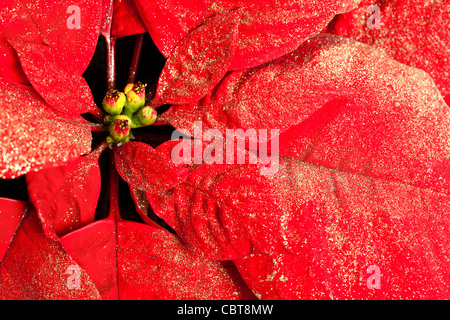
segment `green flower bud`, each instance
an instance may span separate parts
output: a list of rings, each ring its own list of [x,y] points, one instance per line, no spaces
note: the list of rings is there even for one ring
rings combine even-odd
[[[126,98],[124,93],[120,92],[115,89],[110,89],[107,93],[104,98],[102,104],[104,110],[108,113],[112,115],[119,115],[122,111],[126,101]]]
[[[150,125],[154,123],[155,122],[157,117],[157,113],[155,109],[149,106],[145,106],[141,108],[140,108],[137,114],[137,118],[140,124],[145,125]]]
[[[128,142],[129,140],[130,131],[131,127],[131,119],[128,117],[124,115],[117,115],[109,125],[109,127],[108,127],[110,135],[114,141],[119,142]]]
[[[132,114],[136,112],[140,107],[144,106],[145,102],[145,90],[146,84],[142,84],[141,82],[137,82],[136,84],[127,84],[124,90],[124,92],[127,98],[125,104],[125,108],[127,109],[127,113],[131,113]]]

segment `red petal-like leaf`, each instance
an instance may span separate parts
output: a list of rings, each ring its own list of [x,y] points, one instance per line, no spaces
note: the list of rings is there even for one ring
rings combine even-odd
[[[225,262],[214,262],[193,254],[183,246],[176,237],[161,229],[156,229],[146,225],[129,222],[124,222],[122,227],[118,253],[120,261],[122,261],[122,273],[119,279],[119,294],[122,299],[165,299],[235,299],[254,298],[253,294],[247,289],[234,267]],[[121,295],[120,288],[124,289]]]
[[[277,0],[268,2],[255,0],[220,0],[214,2],[206,13],[207,18],[211,13],[221,12],[236,8],[242,8],[242,14],[237,48],[234,57],[229,66],[229,70],[234,70],[254,67],[279,57],[293,50],[306,40],[321,31],[335,15],[352,10],[361,0],[319,1],[312,2],[305,0],[292,1],[288,0]]]
[[[154,42],[160,51],[164,56],[169,57],[173,49],[177,43],[202,21],[205,12],[211,1],[212,0],[202,0],[198,1],[184,0],[169,1],[161,0],[134,0],[137,8]]]
[[[448,51],[450,44],[450,35],[448,28],[450,17],[450,3],[446,1],[429,1],[397,0],[393,1],[365,0],[355,10],[336,17],[335,21],[330,25],[329,32],[345,36],[384,50],[392,58],[398,61],[423,70],[429,73],[444,96],[450,94],[450,55]],[[379,19],[379,29],[375,24]]]
[[[201,256],[195,256],[183,246],[177,237],[162,229],[139,223],[121,220],[111,216],[104,220],[98,221],[65,236],[60,239],[65,248],[87,272],[97,287],[103,299],[238,299],[254,297],[242,281],[233,266],[228,263],[210,261]]]
[[[13,83],[5,79],[0,79],[0,105],[2,110],[0,114],[2,125],[0,129],[0,136],[4,140],[1,146],[0,171],[0,178],[13,178],[31,171],[35,171],[45,167],[57,165],[69,160],[90,152],[91,144],[91,132],[89,126],[78,122],[69,121],[56,112],[39,97],[31,87]]]
[[[79,158],[58,167],[43,169],[37,172],[28,173],[26,176],[27,180],[29,196],[42,222],[44,231],[47,237],[56,240],[60,237],[89,223],[93,222],[99,196],[101,180],[98,159],[102,150],[100,149],[93,153]]]
[[[194,131],[194,121],[201,121],[204,130],[213,128],[220,130],[225,134],[226,129],[268,129],[277,128],[282,132],[294,125],[306,119],[316,110],[322,106],[322,100],[313,100],[321,91],[321,85],[315,81],[317,67],[308,65],[303,68],[291,60],[281,59],[253,69],[231,72],[218,84],[212,93],[196,103],[174,106],[158,118],[158,122],[170,124],[184,133],[192,135]],[[323,99],[331,99],[341,94],[337,91],[333,97],[331,92]],[[309,99],[309,103],[304,103]]]
[[[98,109],[95,104],[89,86],[81,75],[74,69],[70,68],[71,65],[60,52],[58,48],[46,46],[38,44],[15,42],[11,41],[19,56],[22,67],[35,90],[44,98],[46,102],[56,110],[67,114],[67,117],[80,117],[80,114],[91,112],[95,113]],[[47,67],[42,68],[43,64]]]
[[[47,299],[51,300],[62,299],[99,299],[100,296],[94,285],[86,274],[64,251],[59,243],[49,239],[45,236],[35,212],[31,210],[21,223],[0,265],[0,296],[4,299]]]
[[[270,299],[288,300],[305,299],[323,299],[327,297],[325,287],[326,279],[321,284],[309,271],[311,260],[307,253],[276,255],[278,256],[271,256],[264,254],[257,253],[233,261],[237,267],[240,274],[258,298],[263,300]]]
[[[21,221],[28,208],[25,202],[10,199],[0,198],[0,261],[2,260]]]
[[[87,67],[94,53],[99,35],[105,12],[103,2],[99,0],[85,0],[79,1],[75,4],[69,0],[54,2],[46,0],[39,0],[37,1],[28,1],[25,5],[28,13],[42,36],[43,44],[58,48],[60,55],[65,57],[64,61],[69,65],[71,70],[77,71],[78,74],[83,73]]]
[[[297,1],[276,0],[269,3],[263,1],[233,0],[213,1],[210,6],[208,1],[191,1],[181,0],[171,2],[134,0],[151,36],[157,46],[164,56],[169,57],[177,43],[199,24],[216,14],[222,14],[230,10],[243,9],[239,27],[238,45],[234,57],[228,67],[231,70],[253,67],[279,57],[295,49],[305,40],[321,31],[335,15],[351,10],[361,1],[359,0],[325,1],[313,2],[301,0]]]
[[[104,6],[100,0],[83,0],[75,2],[68,0],[64,0],[56,2],[45,0],[7,0],[3,5],[2,16],[3,20],[2,29],[5,41],[15,40],[46,45],[57,48],[60,56],[64,56],[71,70],[76,70],[78,74],[82,74],[90,61],[95,50],[104,14]]]
[[[112,25],[111,36],[118,38],[147,32],[144,24],[138,12],[135,4],[133,0],[115,0],[114,3],[114,8]]]
[[[209,19],[203,24],[193,30],[177,44],[166,64],[159,79],[156,95],[153,100],[153,105],[157,107],[163,104],[182,104],[197,101],[208,93],[220,80],[226,72],[229,62],[233,56],[236,47],[237,33],[240,14],[239,9],[221,14],[217,14]]]
[[[412,68],[387,58],[383,52],[347,39],[326,35],[317,37],[287,58],[292,59],[304,60],[304,64],[314,65],[319,74],[327,74],[328,77],[319,76],[315,83],[323,89],[313,99],[323,99],[323,107],[319,109],[305,121],[280,136],[280,154],[312,163],[351,172],[360,172],[367,175],[400,182],[445,193],[449,191],[449,148],[447,144],[450,134],[448,129],[450,111],[429,75],[418,69]],[[310,50],[316,50],[316,53],[309,54]],[[363,62],[365,67],[359,67]],[[321,134],[322,140],[318,139]]]
[[[259,298],[268,299],[446,299],[450,296],[449,283],[450,279],[448,253],[449,242],[447,235],[450,197],[386,181],[369,183],[368,179],[355,178],[343,179],[344,174],[338,174],[335,183],[337,198],[325,205],[321,205],[312,197],[302,197],[301,201],[311,201],[309,206],[302,209],[301,226],[305,230],[302,234],[304,247],[297,255],[285,254],[270,256],[262,254],[251,255],[235,262],[243,278]],[[324,198],[322,192],[314,198]]]
[[[369,101],[376,97],[390,96],[394,104],[392,108],[400,108],[403,102],[393,94],[392,90],[397,90],[398,72],[404,75],[414,73],[416,69],[399,67],[397,62],[387,59],[379,61],[379,51],[365,49],[357,54],[358,44],[346,53],[355,52],[350,61],[345,55],[339,56],[335,53],[339,46],[332,47],[328,50],[317,50],[317,41],[309,40],[294,52],[272,62],[253,69],[231,72],[220,82],[212,93],[197,103],[174,106],[159,117],[159,122],[170,124],[179,130],[191,135],[194,131],[194,121],[202,121],[203,130],[212,128],[220,130],[225,134],[226,129],[268,129],[277,128],[282,132],[306,119],[330,101],[361,98]],[[367,86],[367,82],[378,83],[377,88],[361,91],[361,87]],[[416,91],[413,79],[403,91],[408,92]],[[432,99],[442,99],[437,96]],[[316,38],[328,37],[324,35]],[[432,81],[427,78],[425,82]]]
[[[251,233],[266,232],[262,229],[248,230],[255,226],[247,220],[255,208],[249,207],[244,208],[244,199],[253,191],[245,190],[245,186],[263,191],[264,185],[257,186],[253,167],[242,166],[218,165],[211,167],[205,165],[191,171],[186,181],[177,187],[160,193],[147,194],[149,201],[156,214],[172,227],[191,250],[197,254],[207,254],[211,259],[220,260],[227,260],[247,255],[254,244]]]
[[[22,69],[17,55],[15,51],[9,43],[7,39],[25,39],[30,42],[41,43],[41,35],[36,31],[36,27],[33,23],[33,21],[29,15],[25,6],[22,2],[15,0],[8,0],[2,2],[2,8],[1,17],[3,22],[0,26],[0,76],[18,82],[25,84],[28,84],[28,80]]]
[[[286,297],[362,298],[379,297],[383,294],[366,285],[369,271],[380,270],[385,280],[384,298],[448,298],[450,280],[449,249],[450,243],[446,234],[449,227],[450,199],[450,111],[430,77],[424,72],[390,60],[381,52],[348,39],[322,34],[303,45],[299,50],[284,58],[301,66],[300,98],[296,108],[305,108],[310,116],[280,136],[279,171],[273,175],[262,175],[256,165],[202,165],[192,169],[184,183],[159,195],[147,194],[155,212],[173,228],[187,245],[216,259],[228,259],[243,253],[265,253],[276,259],[278,252],[296,257],[283,256],[287,264],[275,276],[268,265],[266,274],[274,293],[266,297]],[[244,268],[264,268],[256,258],[255,262],[240,268],[250,286],[261,296],[268,290],[255,283],[264,279],[264,274]],[[318,107],[314,112],[309,111],[311,103]],[[297,288],[312,289],[295,294]],[[284,283],[282,290],[276,288]]]
[[[114,149],[116,167],[121,177],[134,188],[148,192],[154,192],[166,190],[171,188],[182,182],[186,177],[188,173],[188,169],[176,165],[166,156],[144,143],[138,142],[130,142],[122,146]]]
[[[89,275],[101,295],[102,299],[118,299],[117,286],[116,243],[115,225],[113,221],[109,219],[94,222],[82,228],[63,236],[60,240],[64,248]]]
[[[0,77],[7,78],[15,82],[26,84],[30,84],[26,76],[21,67],[19,59],[15,51],[12,46],[5,42],[0,40],[0,52],[3,54],[0,54]]]

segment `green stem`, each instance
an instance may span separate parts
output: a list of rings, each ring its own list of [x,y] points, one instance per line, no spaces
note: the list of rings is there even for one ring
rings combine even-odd
[[[125,115],[131,119],[132,121],[134,114],[134,113],[129,110],[129,109],[125,107],[123,113]]]

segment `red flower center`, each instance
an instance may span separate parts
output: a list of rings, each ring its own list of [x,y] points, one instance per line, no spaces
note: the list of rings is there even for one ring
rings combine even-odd
[[[122,136],[123,136],[127,135],[130,129],[129,121],[127,120],[119,120],[114,123],[114,129],[116,133]]]

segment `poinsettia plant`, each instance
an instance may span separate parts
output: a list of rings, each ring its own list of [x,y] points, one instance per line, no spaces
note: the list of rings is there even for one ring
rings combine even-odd
[[[0,171],[0,297],[7,299],[440,299],[450,298],[449,246],[450,182],[449,35],[449,4],[431,1],[419,4],[409,0],[263,1],[249,0],[159,1],[134,0],[30,1],[7,0],[0,13],[0,88],[2,152]]]

